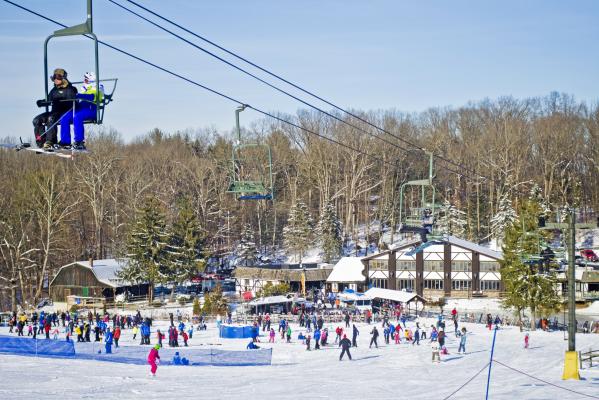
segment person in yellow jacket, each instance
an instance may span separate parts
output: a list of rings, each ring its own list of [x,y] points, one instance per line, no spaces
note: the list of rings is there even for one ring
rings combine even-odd
[[[73,123],[74,141],[72,148],[79,150],[86,150],[84,134],[84,122],[87,120],[96,120],[97,114],[97,102],[103,100],[104,94],[103,86],[96,81],[96,77],[94,73],[88,72],[84,74],[84,82],[82,88],[76,97],[79,101],[74,112],[71,116],[69,121],[65,121],[65,123]],[[71,144],[70,130],[66,130],[64,135],[61,127],[61,136],[60,145],[64,148],[69,148]]]

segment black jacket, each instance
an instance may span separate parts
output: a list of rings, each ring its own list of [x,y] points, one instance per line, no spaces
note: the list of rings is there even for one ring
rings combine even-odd
[[[73,107],[73,102],[65,100],[71,100],[75,99],[78,92],[76,88],[69,82],[68,82],[66,87],[53,87],[48,95],[48,100],[52,107],[52,113],[63,115]],[[44,100],[38,100],[37,105],[41,107],[47,104]]]
[[[342,349],[347,350],[351,347],[351,341],[347,338],[345,338],[340,341],[339,346],[343,347],[342,348]]]

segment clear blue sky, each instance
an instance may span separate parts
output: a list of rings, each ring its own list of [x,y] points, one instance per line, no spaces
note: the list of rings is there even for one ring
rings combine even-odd
[[[343,107],[366,110],[383,109],[419,111],[438,106],[460,106],[472,101],[509,95],[519,98],[545,95],[552,91],[565,92],[590,103],[596,103],[599,97],[599,1],[426,1],[287,1],[277,0],[227,1],[137,0],[146,6]],[[170,131],[192,128],[213,127],[228,132],[234,125],[234,104],[105,48],[100,49],[102,77],[119,77],[115,101],[105,115],[105,126],[117,129],[127,139],[143,134],[155,127]],[[262,109],[292,113],[303,106],[158,30],[105,0],[94,0],[95,32],[101,39]],[[34,100],[43,96],[43,40],[55,29],[54,25],[0,1],[0,116],[3,127],[1,136],[31,136],[31,119],[38,111]],[[73,78],[78,78],[93,66],[91,43],[85,39],[56,39],[50,47],[50,66],[63,66]],[[85,0],[13,0],[70,26],[84,21]],[[260,118],[257,113],[248,110],[242,114],[243,125]]]

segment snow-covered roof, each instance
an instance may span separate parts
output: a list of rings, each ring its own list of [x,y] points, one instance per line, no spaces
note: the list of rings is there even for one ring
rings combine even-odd
[[[60,268],[50,284],[51,285],[55,278],[60,274],[63,269],[74,265],[78,265],[90,269],[98,281],[108,287],[116,288],[130,285],[132,284],[117,277],[117,273],[127,265],[128,259],[113,259],[93,260],[90,266],[90,261],[79,261],[65,265]]]
[[[422,297],[418,296],[417,294],[408,292],[388,289],[378,288],[369,288],[365,293],[365,295],[372,299],[379,298],[393,301],[400,302],[405,304],[412,301],[416,299],[423,301]]]
[[[253,300],[248,303],[248,305],[253,306],[257,306],[275,304],[288,303],[293,301],[285,296],[280,295],[278,296],[271,296],[262,298],[258,298]]]
[[[365,269],[360,257],[342,257],[334,267],[333,270],[327,279],[327,282],[342,282],[346,283],[355,282],[364,282],[365,278],[362,272]]]

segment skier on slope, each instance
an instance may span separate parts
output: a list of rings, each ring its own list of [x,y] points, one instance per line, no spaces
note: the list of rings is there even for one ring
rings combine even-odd
[[[347,353],[348,356],[351,361],[352,359],[350,351],[351,343],[350,341],[344,333],[343,338],[339,343],[339,346],[342,347],[342,351],[339,358],[340,362],[342,360],[345,353]]]
[[[379,333],[376,327],[377,326],[374,326],[372,331],[371,332],[371,339],[369,347],[370,349],[372,346],[373,343],[377,349],[378,347],[377,339],[379,335]]]
[[[357,347],[357,336],[359,335],[359,331],[356,326],[357,325],[353,324],[352,341],[352,347]]]
[[[158,350],[160,349],[160,345],[156,344],[150,351],[147,360],[151,367],[151,372],[152,376],[155,376],[157,369],[157,365],[159,364],[160,358]]]

